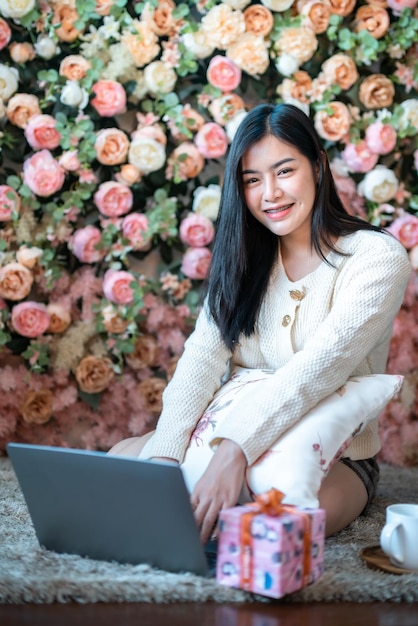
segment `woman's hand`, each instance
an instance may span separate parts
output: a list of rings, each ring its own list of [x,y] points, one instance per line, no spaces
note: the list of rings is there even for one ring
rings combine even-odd
[[[237,504],[244,480],[247,463],[246,457],[239,446],[231,440],[224,439],[220,444],[212,458],[206,470],[196,485],[191,496],[191,500],[197,524],[200,529],[201,540],[203,544],[209,539],[213,532],[220,510],[231,507]]]

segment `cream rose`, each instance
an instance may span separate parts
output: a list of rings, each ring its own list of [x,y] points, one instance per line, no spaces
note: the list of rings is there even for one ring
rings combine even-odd
[[[22,245],[16,252],[17,262],[29,269],[33,269],[37,264],[43,254],[43,250],[35,246],[27,247],[29,246]]]
[[[196,188],[193,194],[193,198],[192,209],[194,212],[207,218],[213,222],[217,219],[220,204],[221,190],[220,186],[215,184],[210,184],[206,187],[201,186]]]
[[[358,186],[358,192],[367,199],[380,204],[387,202],[395,196],[399,187],[399,182],[392,170],[382,165],[377,165],[372,171],[368,172]]]
[[[173,68],[160,61],[154,61],[144,68],[144,78],[146,87],[149,93],[154,96],[160,93],[163,94],[169,93],[173,91],[177,80],[177,75]]]
[[[1,98],[5,104],[17,90],[18,88],[19,73],[18,73],[17,69],[9,67],[3,64],[0,64],[0,100]]]
[[[281,12],[285,11],[290,8],[293,4],[295,0],[261,0],[262,4],[266,7],[272,11],[277,12]]]
[[[68,80],[61,91],[60,100],[65,105],[80,109],[84,109],[87,105],[89,100],[89,96],[88,92],[79,85],[77,81],[72,81]]]
[[[34,46],[36,52],[42,59],[48,60],[52,58],[58,54],[60,50],[57,45],[53,39],[46,35],[41,35],[38,39]]]
[[[173,10],[176,6],[173,0],[159,0],[156,8],[152,7],[149,3],[145,3],[145,6],[141,14],[141,19],[149,24],[149,25],[156,34],[160,36],[170,36],[175,35],[177,23],[173,16]]]
[[[137,68],[141,68],[150,63],[160,52],[160,47],[158,44],[158,38],[157,36],[146,22],[141,22],[135,19],[132,24],[132,28],[134,32],[125,31],[122,36],[121,40],[128,50]]]
[[[134,136],[129,147],[128,158],[129,163],[135,166],[141,173],[145,175],[158,170],[163,166],[166,160],[166,153],[164,145],[155,139],[139,133]]]
[[[227,136],[230,142],[232,142],[234,138],[236,132],[240,124],[248,113],[244,110],[239,111],[227,122],[225,127]]]
[[[121,130],[117,128],[106,128],[101,130],[97,133],[94,146],[96,153],[97,160],[104,165],[114,165],[123,163],[126,161],[129,149],[130,142],[125,133]]]
[[[264,38],[250,33],[244,33],[237,41],[227,48],[226,55],[241,69],[253,76],[260,76],[266,71],[269,65],[269,56],[266,42]]]
[[[110,359],[90,355],[82,359],[76,368],[75,375],[78,385],[83,392],[92,394],[101,392],[107,389],[114,376],[114,372]]]
[[[416,130],[418,127],[418,99],[407,99],[401,102],[399,111],[400,115],[399,120],[399,126],[400,130],[405,130],[409,127]]]
[[[209,41],[207,33],[204,30],[200,29],[195,32],[183,33],[181,36],[183,42],[187,50],[191,52],[195,58],[200,59],[204,59],[209,57],[213,54],[215,47],[213,43]]]
[[[302,26],[298,28],[296,27],[283,28],[278,39],[275,44],[275,50],[280,54],[286,53],[294,57],[298,60],[299,66],[311,59],[318,47],[318,41],[314,32],[310,27]]]
[[[225,4],[221,4],[213,7],[209,10],[207,14],[202,17],[201,24],[202,29],[206,32],[209,42],[216,48],[223,51],[236,42],[241,35],[245,32],[245,22],[243,14],[240,10],[235,11]]]
[[[278,56],[275,63],[276,69],[284,76],[288,77],[297,72],[300,65],[298,59],[294,56],[287,53],[283,53]],[[276,89],[281,90],[281,85]]]
[[[332,110],[332,115],[329,115],[325,109],[317,111],[314,118],[315,127],[321,138],[334,142],[339,141],[348,133],[351,122],[350,114],[348,108],[343,102],[333,101],[328,105]]]
[[[380,109],[389,107],[392,105],[395,94],[395,88],[393,82],[383,74],[372,74],[363,80],[359,89],[359,98],[362,104],[368,109]]]
[[[18,20],[26,15],[30,12],[35,8],[35,0],[0,0],[0,12],[4,17]]]
[[[20,263],[12,262],[0,267],[0,297],[9,300],[16,301],[21,300],[27,296],[30,293],[34,279],[31,271]]]

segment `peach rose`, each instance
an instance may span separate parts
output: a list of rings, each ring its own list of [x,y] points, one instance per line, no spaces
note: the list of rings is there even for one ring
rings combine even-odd
[[[222,55],[215,55],[210,61],[206,73],[207,79],[210,84],[224,92],[232,91],[239,86],[241,79],[241,69],[230,59]]]
[[[126,112],[126,93],[121,83],[111,80],[100,80],[92,85],[92,91],[96,96],[91,100],[91,104],[101,117],[111,117]]]
[[[331,13],[344,17],[352,13],[356,4],[356,0],[327,0],[328,4],[329,4]]]
[[[96,136],[96,140],[94,146],[96,153],[97,160],[104,165],[113,165],[120,164],[126,161],[130,143],[125,133],[121,130],[117,128],[106,128],[99,131]]]
[[[62,153],[58,160],[59,164],[67,171],[76,172],[81,166],[81,164],[78,155],[78,150],[69,150]]]
[[[358,32],[365,29],[370,35],[376,39],[382,38],[387,32],[390,25],[390,19],[388,11],[385,8],[377,6],[373,4],[366,4],[359,7],[356,12],[354,23],[355,31]]]
[[[9,300],[16,301],[21,300],[29,294],[34,280],[33,276],[29,269],[19,263],[12,262],[0,267],[0,297]]]
[[[86,76],[89,69],[91,69],[91,63],[81,55],[69,55],[64,58],[61,62],[59,68],[59,74],[72,81],[78,81],[82,80]]]
[[[293,27],[283,28],[278,39],[275,44],[275,49],[279,55],[284,54],[288,54],[297,59],[299,66],[310,60],[316,51],[318,46],[318,41],[315,34],[311,28],[304,26],[298,27]]]
[[[418,217],[408,213],[396,219],[387,229],[403,244],[405,248],[410,249],[418,245]]]
[[[43,149],[29,157],[23,164],[23,180],[25,185],[27,185],[34,194],[43,197],[47,197],[55,193],[62,188],[65,178],[65,174],[63,169],[48,150]]]
[[[242,11],[233,11],[227,4],[221,4],[212,7],[201,19],[201,28],[206,34],[209,42],[216,48],[220,50],[225,50],[239,39],[239,38],[245,31],[245,21]]]
[[[133,194],[129,187],[116,181],[106,181],[100,185],[94,196],[94,201],[101,214],[107,217],[118,217],[129,212],[133,204]]]
[[[80,389],[86,393],[92,394],[99,393],[107,389],[114,376],[114,371],[110,359],[108,358],[90,355],[83,358],[79,363],[75,372],[75,376]]]
[[[22,336],[30,338],[35,338],[45,333],[49,327],[50,317],[44,304],[33,301],[26,301],[18,304],[13,307],[11,313],[11,323],[15,332]]]
[[[173,16],[173,11],[176,6],[173,0],[159,0],[155,8],[151,8],[150,4],[146,3],[141,15],[141,19],[148,24],[155,33],[160,36],[173,36],[176,32],[178,23]]]
[[[124,217],[122,224],[122,229],[123,237],[129,240],[130,244],[134,250],[148,250],[150,247],[150,236],[147,232],[149,228],[149,222],[147,217],[145,214],[133,212]]]
[[[351,173],[365,173],[374,168],[378,160],[378,155],[370,150],[366,142],[363,140],[355,144],[351,143],[348,143],[341,154],[342,159],[346,164]]]
[[[71,316],[70,312],[67,307],[62,304],[58,303],[48,303],[46,307],[48,313],[50,317],[49,325],[47,331],[48,333],[52,333],[57,334],[62,333],[68,328],[71,323]]]
[[[33,269],[37,264],[43,253],[42,249],[35,246],[30,246],[22,245],[16,252],[17,262],[29,269]]]
[[[103,259],[106,253],[106,252],[103,248],[99,249],[99,245],[101,242],[101,231],[97,228],[91,225],[88,225],[83,228],[76,230],[73,235],[70,243],[70,247],[75,257],[82,263],[95,263]]]
[[[309,97],[308,95],[312,86],[312,80],[310,76],[306,71],[298,70],[293,75],[293,79],[285,78],[278,88],[278,92],[285,102],[291,99],[295,99],[303,103],[309,103]]]
[[[167,383],[162,378],[150,377],[138,383],[137,390],[144,397],[145,403],[144,409],[156,415],[161,414],[162,406],[162,396]]]
[[[135,19],[130,26],[135,29],[136,32],[123,32],[121,40],[131,55],[136,67],[141,68],[150,63],[160,52],[160,47],[158,44],[158,38],[154,31],[151,29],[149,24]]]
[[[45,114],[35,115],[29,119],[24,131],[26,139],[33,150],[40,150],[42,149],[53,150],[60,145],[61,135],[56,128],[56,120],[51,115]]]
[[[247,73],[252,76],[258,77],[266,71],[269,65],[269,55],[266,42],[264,38],[250,33],[245,33],[237,41],[227,48],[226,55],[240,68]]]
[[[236,113],[241,110],[245,110],[245,102],[238,94],[232,93],[230,94],[223,94],[221,97],[213,99],[209,106],[209,110],[215,122],[224,127],[228,121],[233,118]]]
[[[108,305],[101,310],[103,324],[107,332],[113,334],[119,334],[124,333],[129,324],[129,321],[123,319],[121,315],[117,312],[112,305]]]
[[[266,7],[260,4],[256,4],[247,7],[243,12],[246,28],[246,32],[250,32],[257,36],[267,36],[272,30],[274,23],[273,16],[270,10]]]
[[[209,159],[216,159],[221,157],[226,153],[228,146],[228,139],[224,129],[219,125],[214,122],[210,122],[203,125],[196,135],[194,139],[195,144],[202,156]]]
[[[35,51],[33,46],[28,42],[23,42],[19,43],[14,41],[9,48],[9,52],[12,59],[15,63],[20,64],[24,64],[31,61],[35,58]]]
[[[190,142],[182,142],[172,153],[170,156],[167,169],[166,174],[169,179],[172,178],[174,173],[182,180],[194,178],[201,172],[204,166],[204,158],[196,146]]]
[[[9,42],[11,38],[11,30],[7,22],[2,18],[0,18],[0,50],[1,50],[6,47]]]
[[[94,0],[96,1],[95,12],[100,15],[102,16],[106,16],[110,14],[110,10],[114,5],[115,4],[114,0]]]
[[[25,128],[29,120],[32,116],[41,114],[41,111],[38,98],[34,95],[23,93],[18,93],[11,97],[7,104],[6,113],[8,119],[10,123],[23,129]]]
[[[20,407],[20,412],[25,422],[29,424],[36,424],[41,425],[46,423],[52,418],[53,402],[54,397],[52,391],[46,388],[40,388],[42,389],[29,391],[24,396],[22,405]]]
[[[171,133],[174,139],[179,142],[183,141],[187,141],[191,134],[197,132],[202,127],[206,120],[201,115],[187,103],[184,106],[181,112],[181,117],[179,121],[169,120],[168,125]]]
[[[395,94],[395,88],[393,82],[383,74],[372,74],[365,78],[362,82],[359,89],[359,98],[362,104],[368,109],[380,109],[389,107],[392,105]]]
[[[377,121],[369,125],[365,134],[365,140],[370,150],[379,155],[386,155],[393,151],[396,145],[397,138],[397,134],[394,128],[389,124],[385,124],[380,121]]]
[[[209,245],[212,241],[215,233],[213,223],[206,217],[199,214],[191,214],[181,221],[179,232],[180,238],[186,245],[194,247],[201,247]]]
[[[102,286],[104,295],[108,300],[117,304],[132,304],[134,297],[134,293],[131,284],[137,282],[133,274],[129,272],[121,270],[107,270],[104,276]]]
[[[309,21],[309,25],[315,34],[321,34],[325,32],[329,25],[331,12],[327,3],[321,0],[310,0],[302,3],[298,3],[298,10],[301,16],[305,17]]]
[[[125,357],[128,365],[135,371],[145,368],[153,367],[156,363],[158,355],[158,341],[151,335],[140,335],[135,342],[133,352],[127,353]]]
[[[54,31],[59,40],[70,43],[76,40],[79,36],[81,31],[77,29],[75,25],[78,20],[80,20],[80,17],[75,7],[64,4],[60,4],[55,7],[52,23],[56,27]]]
[[[338,84],[343,90],[347,90],[355,84],[359,77],[356,65],[351,57],[342,53],[338,53],[327,59],[322,65],[322,71],[330,84]]]
[[[208,248],[203,247],[197,248],[191,247],[186,250],[182,259],[181,270],[186,277],[193,279],[202,280],[206,277],[210,264],[212,253]]]
[[[141,180],[141,173],[138,168],[128,162],[127,164],[122,165],[119,172],[115,176],[117,181],[126,185],[131,186],[135,184]]]
[[[335,142],[340,141],[349,131],[351,120],[350,114],[348,108],[343,102],[333,101],[329,103],[328,107],[332,109],[332,115],[329,115],[326,110],[320,110],[316,112],[314,119],[315,127],[321,138]]]
[[[20,196],[13,188],[8,185],[0,185],[0,222],[5,222],[10,220],[16,218],[19,212],[21,203]]]

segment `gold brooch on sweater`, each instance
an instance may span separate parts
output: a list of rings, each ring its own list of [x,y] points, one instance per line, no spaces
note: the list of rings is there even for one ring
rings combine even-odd
[[[305,293],[303,291],[299,290],[290,290],[289,292],[292,299],[296,301],[300,301],[305,297]]]

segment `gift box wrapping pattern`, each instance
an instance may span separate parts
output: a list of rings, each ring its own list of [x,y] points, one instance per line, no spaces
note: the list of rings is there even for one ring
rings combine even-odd
[[[304,580],[304,538],[305,522],[301,514],[290,512],[284,512],[277,516],[256,513],[251,520],[251,585],[243,587],[241,579],[241,555],[243,547],[241,541],[242,515],[255,510],[249,506],[237,506],[220,512],[217,566],[217,581],[221,584],[247,590],[258,594],[275,598],[279,598],[317,580],[323,574],[324,545],[325,541],[325,511],[321,509],[296,509],[300,512],[310,516],[310,570],[308,580]]]

